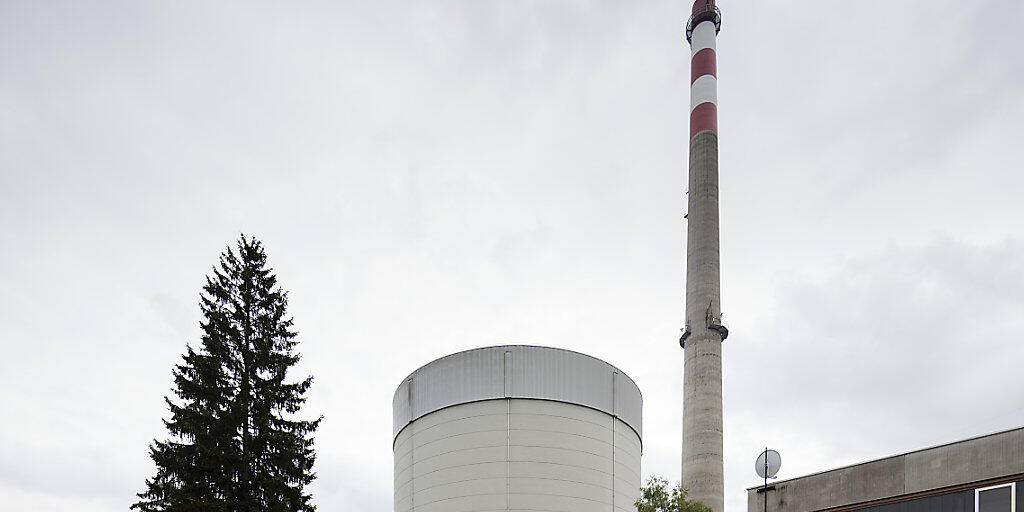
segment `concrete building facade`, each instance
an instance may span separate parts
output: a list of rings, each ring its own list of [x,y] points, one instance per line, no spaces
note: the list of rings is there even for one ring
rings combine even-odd
[[[760,486],[748,488],[748,512],[764,512],[767,495],[767,511],[772,512],[849,512],[1016,512],[1024,499],[1024,427],[978,437],[768,484],[767,490]]]
[[[476,512],[493,511],[632,512],[639,493],[642,422],[642,397],[636,384],[624,373],[604,361],[575,352],[536,346],[495,346],[445,356],[416,370],[397,388],[393,401],[394,505],[395,512]]]

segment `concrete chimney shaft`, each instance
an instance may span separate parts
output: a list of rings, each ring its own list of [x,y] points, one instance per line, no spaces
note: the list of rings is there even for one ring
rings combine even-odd
[[[691,90],[690,119],[685,326],[680,342],[684,349],[682,460],[682,483],[690,490],[690,497],[706,504],[715,512],[724,512],[722,384],[722,342],[729,334],[722,321],[720,298],[719,214],[716,39],[721,23],[720,13],[713,0],[696,0],[686,31],[691,47]]]

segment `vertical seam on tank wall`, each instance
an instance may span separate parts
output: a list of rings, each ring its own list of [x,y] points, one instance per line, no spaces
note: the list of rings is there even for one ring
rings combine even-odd
[[[510,511],[510,411],[511,399],[506,397],[507,410],[506,417],[506,498],[506,511]]]
[[[511,423],[510,419],[511,411],[511,391],[510,387],[512,356],[512,351],[506,351],[504,357],[503,374],[503,385],[506,404],[506,506],[506,512],[510,510],[510,464],[511,460],[510,453],[510,441]]]
[[[415,512],[415,496],[416,492],[415,477],[415,427],[410,429],[410,482],[411,486],[410,501],[410,511]],[[410,418],[413,414],[413,378],[409,377],[407,388],[407,402]]]
[[[611,434],[612,438],[611,449],[612,460],[611,475],[612,506],[611,508],[612,512],[615,512],[616,508],[615,502],[616,494],[615,466],[616,460],[616,431],[617,415],[616,390],[616,379],[619,373],[613,371],[612,374],[612,430]]]

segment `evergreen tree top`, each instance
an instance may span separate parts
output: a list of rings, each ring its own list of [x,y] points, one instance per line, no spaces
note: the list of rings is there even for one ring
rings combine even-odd
[[[313,377],[290,381],[288,371],[299,359],[293,320],[287,316],[287,293],[279,287],[261,241],[241,235],[233,249],[228,246],[204,284],[200,298],[202,336],[197,350],[187,345],[181,361],[173,370],[175,400],[165,397],[171,416],[165,423],[169,438],[152,444],[149,451],[158,469],[155,477],[146,481],[146,488],[132,508],[145,512],[182,511],[314,511],[310,495],[303,490],[315,477],[313,435],[321,420],[302,420],[294,417],[301,409]]]

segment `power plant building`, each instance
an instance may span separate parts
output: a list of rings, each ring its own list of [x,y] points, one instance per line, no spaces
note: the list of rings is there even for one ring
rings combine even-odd
[[[1024,506],[1024,428],[1018,428],[813,474],[749,488],[748,493],[748,512],[928,512],[1016,512]]]
[[[393,401],[394,505],[395,512],[544,511],[577,512],[632,512],[639,493],[642,444],[642,396],[636,384],[626,374],[604,361],[577,352],[545,347],[512,345],[475,349],[442,357],[412,372],[396,390]]]

